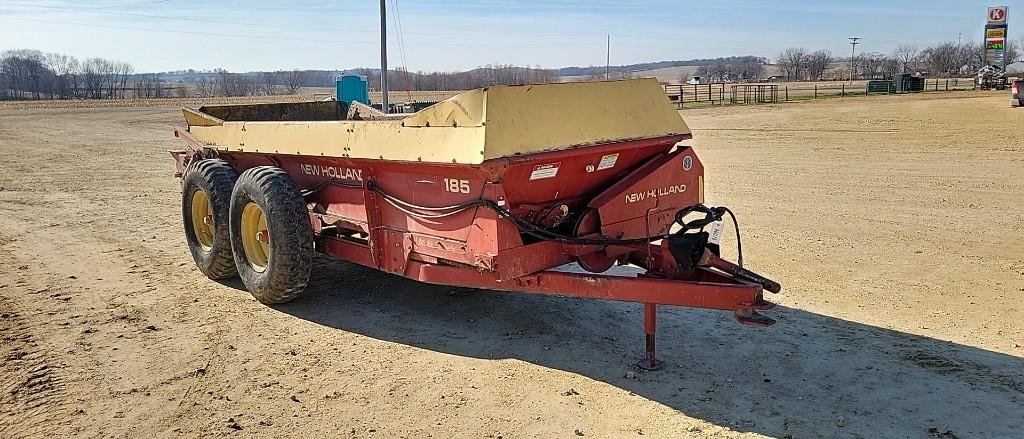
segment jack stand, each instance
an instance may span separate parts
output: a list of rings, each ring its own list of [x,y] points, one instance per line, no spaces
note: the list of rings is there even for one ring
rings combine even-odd
[[[664,366],[663,362],[656,359],[655,352],[656,318],[657,304],[651,303],[644,303],[644,310],[645,351],[645,358],[636,363],[639,368],[650,371],[660,370]]]

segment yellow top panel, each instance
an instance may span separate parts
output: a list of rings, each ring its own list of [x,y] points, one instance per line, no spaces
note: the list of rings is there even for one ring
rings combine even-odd
[[[266,122],[224,122],[216,124],[201,119],[186,111],[191,132],[201,141],[227,151],[253,152],[474,164],[490,159],[623,141],[686,134],[690,131],[655,79],[506,86],[495,86],[463,93],[400,120],[386,121]]]
[[[689,129],[659,84],[655,79],[491,87],[486,90],[486,110],[485,159],[621,141],[690,133]]]

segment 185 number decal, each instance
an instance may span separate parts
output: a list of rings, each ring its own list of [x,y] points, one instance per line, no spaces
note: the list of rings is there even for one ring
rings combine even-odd
[[[444,180],[445,186],[445,190],[449,192],[456,193],[470,194],[470,184],[469,180],[452,179],[446,178]]]

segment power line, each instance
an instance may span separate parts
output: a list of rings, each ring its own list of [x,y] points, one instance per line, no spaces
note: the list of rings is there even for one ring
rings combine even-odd
[[[74,22],[59,20],[48,20],[19,17],[0,16],[0,20],[37,22],[42,23],[101,28],[128,30],[147,32],[212,36],[239,38],[321,43],[330,44],[348,44],[379,45],[378,41],[332,40],[244,34],[182,30],[178,29],[160,29],[129,26]],[[415,43],[411,45],[422,46],[440,46],[449,47],[472,46],[485,46],[494,47],[495,43]],[[543,43],[516,44],[522,46],[583,46],[596,45],[596,42],[585,42]]]
[[[145,32],[150,32],[194,35],[215,36],[238,38],[263,39],[288,41],[309,42],[314,42],[334,44],[377,44],[376,42],[358,41],[329,40],[255,35],[194,31],[175,29],[160,29],[115,25],[109,25],[90,23],[84,23],[56,20],[48,20],[19,17],[17,18],[0,16],[0,20],[19,21],[24,21],[42,23],[89,27],[140,31]]]
[[[403,78],[405,82],[405,88],[407,91],[407,99],[410,103],[412,101],[411,82],[405,48],[404,32],[401,26],[401,21],[399,13],[399,0],[393,0],[392,5],[393,14],[392,15],[396,30],[397,37],[399,44],[399,49],[403,67]]]
[[[70,12],[83,12],[156,19],[189,22],[232,25],[295,30],[336,32],[340,29],[336,27],[322,27],[302,25],[291,25],[237,21],[201,18],[148,14],[81,7],[75,8],[41,5],[14,3],[15,6]],[[525,37],[541,37],[577,36],[590,35],[595,36],[601,34],[595,33],[561,33],[557,34],[529,33],[483,33],[461,32],[405,32],[411,35],[429,35],[442,36],[447,35],[470,36],[502,36]],[[345,28],[345,32],[377,34],[380,30]]]

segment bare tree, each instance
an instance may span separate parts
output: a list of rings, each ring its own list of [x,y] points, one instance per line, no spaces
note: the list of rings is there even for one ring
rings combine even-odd
[[[864,72],[866,76],[872,79],[886,79],[894,77],[900,70],[900,62],[894,57],[878,53],[866,53],[863,58]]]
[[[727,64],[723,63],[716,63],[711,65],[709,71],[712,81],[717,82],[723,82],[729,79],[728,77],[730,72]]]
[[[103,98],[102,93],[105,84],[104,82],[107,69],[106,61],[99,58],[89,58],[84,61],[82,65],[82,79],[85,98],[98,99]]]
[[[78,73],[80,66],[78,60],[73,57],[66,55],[52,53],[46,55],[46,64],[53,74],[54,78],[53,93],[61,99],[68,99],[77,95],[78,91]]]
[[[965,53],[969,53],[963,47],[951,42],[945,42],[925,49],[920,54],[921,60],[927,64],[929,71],[935,74],[948,74],[958,70],[965,65]]]
[[[777,62],[778,66],[782,69],[785,75],[788,80],[801,80],[808,59],[807,50],[803,48],[788,48],[779,55]]]
[[[278,78],[278,74],[271,72],[263,72],[260,76],[260,88],[261,94],[269,96],[276,94],[276,87],[279,80]]]
[[[1014,41],[1007,39],[1005,42],[1005,59],[1007,64],[1015,62],[1021,59],[1020,49],[1020,45],[1023,41]]]
[[[208,74],[200,74],[195,83],[199,97],[211,97],[216,96],[218,89],[217,80]]]
[[[758,59],[742,63],[742,73],[743,79],[755,81],[759,81],[764,75],[764,69],[765,61],[762,59]]]
[[[298,90],[304,86],[308,78],[308,71],[293,70],[286,72],[282,72],[285,84],[290,94],[295,95]]]
[[[159,76],[159,75],[150,73],[150,74],[137,75],[133,85],[135,90],[135,96],[141,98],[160,98],[167,97],[167,90]]]
[[[806,56],[807,62],[806,60],[808,79],[814,80],[821,80],[830,63],[832,62],[832,55],[830,51],[826,50],[818,50]]]
[[[118,92],[118,96],[121,100],[126,98],[125,92],[127,87],[128,80],[134,71],[134,67],[130,64],[125,62],[117,62],[114,66],[114,74],[116,75],[114,81]]]
[[[919,56],[919,49],[913,45],[900,45],[893,51],[893,56],[899,65],[899,71],[904,73],[913,70]]]
[[[950,73],[963,73],[968,72],[973,74],[979,70],[982,66],[986,65],[986,44],[982,42],[975,44],[966,44],[959,47],[957,62],[950,71]]]
[[[700,77],[705,80],[710,80],[710,65],[705,64],[698,67],[695,72],[695,76]],[[686,82],[685,80],[682,82]]]

